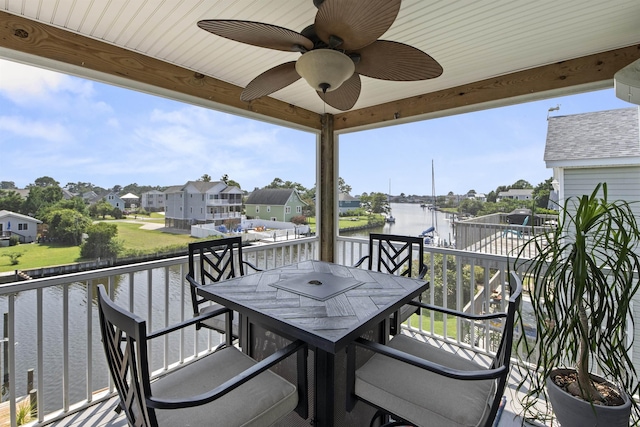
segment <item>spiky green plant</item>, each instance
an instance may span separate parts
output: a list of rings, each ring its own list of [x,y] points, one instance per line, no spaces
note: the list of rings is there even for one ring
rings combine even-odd
[[[538,395],[546,397],[545,380],[553,368],[564,366],[577,368],[577,392],[586,400],[592,402],[601,398],[589,375],[593,364],[598,367],[603,376],[617,384],[632,396],[640,391],[637,374],[629,355],[633,342],[633,317],[631,302],[639,287],[640,258],[639,254],[640,230],[630,203],[622,200],[607,201],[607,183],[599,183],[591,194],[567,199],[561,210],[557,227],[527,242],[521,250],[515,263],[516,267],[524,267],[524,275],[529,284],[529,293],[537,330],[535,340],[529,341],[524,333],[517,342],[524,350],[524,357],[536,366],[537,370],[523,369],[524,377],[519,389],[527,392],[522,402],[528,417],[536,413],[535,406]],[[536,255],[532,258],[525,258],[533,244]],[[524,332],[524,318],[520,315],[520,323]],[[637,411],[639,406],[632,400]]]

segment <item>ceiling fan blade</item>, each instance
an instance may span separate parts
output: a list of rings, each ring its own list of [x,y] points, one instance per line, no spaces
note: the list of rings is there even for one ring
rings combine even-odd
[[[306,37],[299,33],[282,27],[258,22],[235,20],[202,20],[197,23],[198,27],[216,35],[240,42],[256,46],[261,47],[284,51],[304,52],[313,48],[313,42]]]
[[[443,71],[442,66],[433,58],[419,49],[402,43],[382,40],[378,40],[373,43],[357,51],[361,58],[356,64],[356,72],[366,76],[378,79],[396,81],[412,81],[430,79],[440,76]]]
[[[245,88],[242,92],[240,97],[242,101],[250,101],[268,95],[281,89],[291,84],[300,79],[300,75],[296,72],[295,65],[296,61],[291,61],[272,68],[255,77]]]
[[[361,80],[358,74],[356,72],[336,90],[324,93],[317,91],[318,95],[329,105],[339,110],[344,111],[350,110],[358,100],[361,89]]]
[[[396,19],[402,0],[324,0],[318,9],[315,21],[315,29],[318,37],[331,47],[330,36],[340,37],[343,43],[338,46],[331,46],[346,50],[357,50],[372,43],[386,32]]]

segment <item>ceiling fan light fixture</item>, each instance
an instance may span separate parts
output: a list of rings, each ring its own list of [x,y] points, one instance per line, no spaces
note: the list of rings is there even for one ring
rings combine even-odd
[[[339,88],[344,82],[352,76],[355,70],[354,62],[346,55],[338,51],[330,49],[316,49],[305,53],[297,60],[295,67],[298,74],[306,80],[309,85],[318,91],[325,92],[329,92]]]

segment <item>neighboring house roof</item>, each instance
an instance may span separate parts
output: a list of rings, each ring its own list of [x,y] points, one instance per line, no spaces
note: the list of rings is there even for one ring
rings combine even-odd
[[[183,191],[184,185],[174,185],[176,186],[171,186],[164,190],[164,193],[168,194],[173,193],[178,193]]]
[[[120,197],[123,199],[139,199],[139,197],[131,193],[128,193]]]
[[[7,217],[10,217],[19,219],[26,220],[38,223],[42,223],[43,222],[35,218],[25,215],[6,210],[0,210],[0,219]]]
[[[224,182],[220,181],[211,182],[199,181],[189,181],[183,185],[177,185],[168,187],[163,193],[180,193],[185,191],[186,187],[191,186],[201,193],[206,193],[214,187],[219,186],[226,186],[225,188],[220,191],[220,193],[233,193],[242,194],[242,190],[237,187],[233,186],[228,186]]]
[[[77,194],[70,191],[64,188],[62,190],[64,200],[65,199],[71,199],[77,196]]]
[[[638,107],[620,109],[564,116],[549,117],[544,159],[548,167],[571,166],[589,166],[595,164],[602,165],[602,159],[607,159],[610,164],[636,164],[640,162],[640,137]]]
[[[284,206],[295,191],[294,189],[277,189],[267,188],[253,191],[247,199],[245,204],[264,205],[279,206]]]
[[[15,192],[19,195],[24,199],[26,199],[28,196],[30,192],[30,189],[1,189],[4,191],[11,192],[11,191]]]
[[[152,190],[147,192],[141,193],[144,194],[165,194],[161,191],[157,190]]]
[[[199,192],[204,193],[205,193],[210,189],[215,186],[219,184],[219,182],[215,182],[195,181],[188,181],[183,188],[189,185],[191,185],[195,187]]]
[[[82,198],[86,200],[94,200],[98,197],[99,197],[97,193],[94,192],[96,191],[91,190],[87,192],[85,192],[82,194]]]
[[[341,201],[355,201],[359,200],[358,198],[354,197],[347,193],[340,193],[338,198],[340,202]]]
[[[233,186],[228,186],[220,193],[239,194],[243,194],[243,192],[240,188]]]

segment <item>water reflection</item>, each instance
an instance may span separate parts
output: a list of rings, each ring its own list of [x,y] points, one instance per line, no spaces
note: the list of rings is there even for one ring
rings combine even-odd
[[[340,232],[341,236],[357,236],[368,237],[370,233],[383,233],[400,235],[417,236],[423,231],[431,226],[436,227],[441,239],[451,242],[454,237],[451,225],[450,215],[439,211],[434,212],[427,208],[422,208],[419,204],[401,203],[391,203],[393,214],[396,219],[395,223],[385,223],[383,226],[364,230]]]

